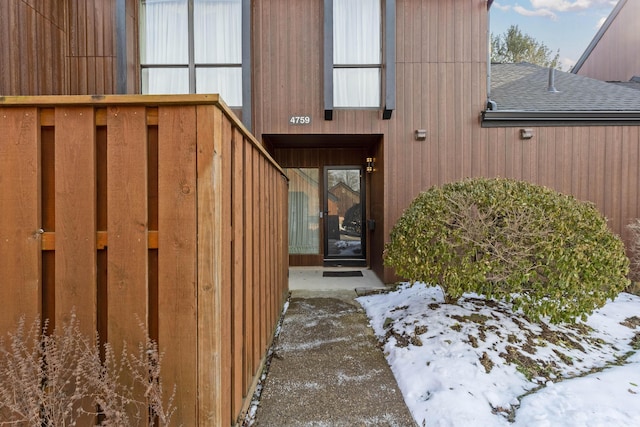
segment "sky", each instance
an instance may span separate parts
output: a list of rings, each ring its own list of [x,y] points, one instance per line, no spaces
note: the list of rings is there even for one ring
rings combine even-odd
[[[361,297],[357,299],[364,308],[410,411],[419,426],[440,427],[474,426],[493,427],[603,427],[640,425],[640,352],[637,348],[640,335],[640,297],[625,292],[594,312],[579,329],[570,325],[534,324],[504,303],[484,304],[482,296],[467,293],[455,304],[444,304],[441,289],[416,282],[412,287],[405,283],[392,293]],[[535,359],[541,368],[528,378],[505,358],[515,350],[526,358]],[[622,358],[626,363],[615,363]]]
[[[490,23],[492,35],[503,35],[511,25],[517,25],[523,34],[528,34],[538,41],[545,44],[554,54],[559,48],[561,70],[567,71],[575,64],[587,47],[616,4],[618,0],[495,0],[491,7]]]

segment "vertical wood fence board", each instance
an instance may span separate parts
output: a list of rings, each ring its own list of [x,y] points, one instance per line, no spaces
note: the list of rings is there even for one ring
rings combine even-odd
[[[259,212],[260,223],[258,229],[260,251],[261,255],[259,259],[260,269],[259,283],[262,306],[261,321],[260,320],[261,338],[260,349],[262,353],[268,349],[268,340],[267,336],[269,316],[269,306],[267,282],[266,269],[266,247],[265,230],[266,226],[265,215],[267,207],[266,204],[266,191],[264,179],[260,179],[259,184],[260,203]],[[261,157],[259,161],[259,176],[264,178],[266,170],[264,158]]]
[[[175,399],[176,411],[175,416],[177,424],[190,425],[197,424],[197,313],[197,275],[196,262],[197,258],[196,235],[196,123],[195,106],[160,106],[159,111],[158,142],[159,195],[158,270],[159,345],[165,355],[165,374],[174,380],[178,386]]]
[[[242,135],[234,128],[232,139],[233,168],[231,186],[233,204],[232,208],[234,237],[233,252],[233,263],[232,304],[233,308],[232,339],[233,360],[232,365],[233,384],[232,389],[233,398],[232,403],[232,410],[235,415],[240,411],[244,394],[243,365],[244,350],[243,325],[244,318],[243,307],[243,298],[244,266],[243,262],[244,242],[243,236],[244,230],[243,215],[244,205],[242,160],[243,156],[243,142]]]
[[[253,188],[252,209],[253,214],[250,219],[253,241],[253,291],[254,311],[253,320],[254,324],[253,337],[253,345],[254,359],[257,364],[262,355],[261,340],[261,312],[264,305],[260,293],[261,284],[260,279],[260,261],[261,257],[259,235],[259,229],[260,223],[259,219],[260,209],[259,199],[261,194],[259,190],[260,175],[258,169],[260,156],[257,149],[252,148],[252,168],[253,170],[251,187]]]
[[[11,308],[0,310],[0,334],[5,335],[8,330],[14,330],[18,320],[22,315],[26,316],[28,322],[39,314],[41,306],[41,283],[40,274],[41,266],[40,235],[38,231],[41,227],[39,154],[40,144],[38,114],[36,108],[0,108],[0,170],[2,174],[0,184],[0,301],[10,301]]]
[[[278,260],[276,245],[277,231],[278,222],[277,215],[277,183],[278,175],[275,170],[270,168],[269,173],[269,211],[270,216],[269,221],[269,253],[271,258],[269,263],[272,305],[272,315],[269,334],[271,338],[274,331],[273,327],[276,323],[280,314],[279,307],[278,283],[277,278],[277,267],[276,263]]]
[[[55,222],[56,237],[55,278],[55,321],[57,325],[68,324],[71,312],[75,311],[80,329],[90,339],[94,338],[97,325],[96,309],[97,297],[96,215],[96,139],[93,107],[72,107],[56,107],[55,114]]]
[[[232,262],[232,242],[233,236],[232,232],[231,189],[232,166],[231,145],[232,131],[231,124],[226,116],[222,116],[220,138],[220,152],[222,163],[222,180],[221,184],[222,212],[222,224],[223,230],[221,263],[223,268],[222,274],[223,278],[220,287],[223,312],[221,314],[222,319],[221,324],[223,347],[222,356],[223,376],[222,387],[223,407],[227,412],[229,420],[235,421],[236,414],[232,413],[232,376],[231,372],[232,358]]]
[[[269,249],[269,243],[268,239],[269,233],[269,215],[268,180],[268,167],[267,162],[264,158],[261,160],[264,180],[261,183],[263,199],[262,225],[260,229],[262,242],[263,254],[261,261],[263,268],[263,275],[265,299],[265,314],[264,345],[263,351],[267,350],[270,340],[270,334],[272,318],[272,296],[270,293],[270,282],[269,277],[270,271],[268,259]]]
[[[253,237],[254,231],[252,226],[253,210],[253,172],[252,168],[253,148],[249,142],[245,140],[243,145],[245,146],[242,170],[244,174],[243,178],[245,191],[245,207],[243,219],[243,229],[245,230],[244,273],[244,297],[245,295],[244,321],[245,329],[243,334],[244,344],[244,359],[245,363],[244,372],[245,379],[244,388],[246,391],[250,386],[253,377],[256,373],[256,369],[258,361],[254,358],[253,339],[254,329],[255,331],[253,297],[254,291],[253,268],[255,261],[253,250]]]
[[[137,326],[142,322],[146,329],[148,306],[147,284],[148,270],[147,210],[147,131],[144,107],[114,107],[108,108],[107,119],[107,151],[106,155],[107,171],[107,196],[108,264],[107,289],[109,300],[108,317],[108,340],[118,349],[125,340],[132,346],[144,340],[146,331]]]
[[[222,173],[220,152],[221,144],[221,125],[222,115],[220,110],[212,106],[197,106],[197,138],[198,152],[197,163],[198,211],[198,331],[198,400],[199,404],[198,419],[199,425],[230,425],[230,420],[225,415],[221,390],[221,378],[223,370],[221,355],[223,348],[221,324],[222,303],[221,298],[222,270],[221,259],[222,237]]]

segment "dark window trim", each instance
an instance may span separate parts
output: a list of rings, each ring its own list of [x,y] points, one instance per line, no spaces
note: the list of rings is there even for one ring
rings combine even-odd
[[[385,0],[384,33],[384,55],[383,62],[385,66],[385,99],[383,111],[383,119],[387,120],[391,118],[392,112],[396,107],[396,0]]]
[[[325,120],[332,120],[333,116],[333,42],[333,0],[324,0],[323,28],[324,32],[323,36],[324,40],[323,53],[324,51],[324,65],[323,69],[324,81],[324,110]]]
[[[126,22],[126,5],[125,0],[116,0],[116,47],[117,51],[116,56],[116,94],[126,94],[128,85],[127,76],[127,48],[126,37],[127,33]]]
[[[381,68],[384,73],[384,94],[383,119],[387,120],[391,118],[392,112],[396,106],[396,51],[395,47],[396,41],[396,0],[384,0],[383,33],[383,56],[381,64],[333,64],[333,0],[324,0],[323,33],[323,53],[324,63],[323,70],[324,104],[325,120],[332,120],[334,107],[333,92],[333,68]]]
[[[241,43],[242,47],[242,97],[242,122],[249,131],[252,132],[252,90],[251,67],[251,55],[252,57],[251,42],[252,29],[251,20],[251,0],[242,0],[242,39]]]

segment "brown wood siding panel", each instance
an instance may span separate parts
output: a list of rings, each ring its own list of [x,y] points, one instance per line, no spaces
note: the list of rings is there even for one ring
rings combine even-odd
[[[163,371],[180,385],[180,393],[175,401],[177,418],[186,425],[195,425],[197,421],[197,335],[184,331],[197,331],[197,309],[196,296],[197,274],[196,265],[197,255],[196,232],[196,122],[195,107],[159,107],[158,145],[159,193],[159,246],[158,257],[159,276],[158,293],[159,315],[159,343],[165,353],[165,362],[170,368]],[[171,393],[170,389],[165,391],[168,398]]]
[[[64,94],[64,71],[63,67],[64,47],[64,23],[61,19],[59,10],[50,10],[47,5],[51,3],[65,3],[63,2],[51,2],[31,4],[20,0],[8,0],[0,3],[0,35],[3,41],[0,51],[0,72],[2,76],[0,80],[0,95]]]
[[[640,42],[640,33],[637,29],[637,22],[640,15],[640,1],[627,1],[616,17],[614,21],[606,31],[593,49],[589,56],[580,69],[578,74],[596,79],[608,81],[629,81],[632,76],[640,74],[640,55],[638,55],[638,46]]]
[[[69,25],[68,40],[69,49],[67,57],[67,65],[65,72],[70,94],[110,94],[115,93],[116,84],[115,37],[115,1],[89,0],[69,0],[69,7],[70,12],[68,21]],[[131,44],[127,46],[130,51],[137,52],[133,38],[129,37]],[[128,32],[137,31],[129,28]]]
[[[39,231],[41,227],[40,196],[40,174],[38,158],[40,148],[39,125],[37,109],[26,107],[10,109],[0,108],[0,169],[4,177],[0,180],[0,244],[0,269],[2,280],[7,282],[0,286],[0,297],[2,301],[10,301],[11,309],[2,310],[0,317],[0,332],[14,331],[20,316],[25,316],[27,324],[34,320],[40,311],[40,296],[41,290],[40,271],[41,267],[40,236]]]
[[[69,324],[72,312],[75,312],[81,331],[89,337],[93,338],[96,330],[96,291],[97,287],[96,228],[96,157],[94,111],[92,107],[56,108],[55,145],[55,190],[56,194],[55,211],[56,248],[55,283],[55,324]]]

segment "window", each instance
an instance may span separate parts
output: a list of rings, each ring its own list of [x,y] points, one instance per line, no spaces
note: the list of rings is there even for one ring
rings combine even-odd
[[[227,104],[233,107],[242,106],[243,97],[242,76],[243,42],[242,38],[243,6],[242,0],[141,0],[141,43],[142,93],[154,94],[219,93]]]
[[[289,211],[288,215],[289,233],[289,254],[318,254],[320,250],[319,208],[319,170],[312,168],[288,168],[284,170],[290,180],[289,187]]]
[[[338,107],[353,107],[358,108],[379,107],[381,102],[381,75],[382,61],[381,38],[381,0],[333,0],[333,106]]]

